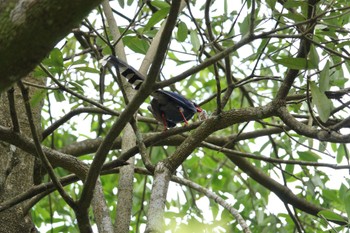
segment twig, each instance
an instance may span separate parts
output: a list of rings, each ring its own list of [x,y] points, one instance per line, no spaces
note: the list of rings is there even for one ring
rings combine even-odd
[[[214,64],[214,71],[216,84],[217,90],[217,96],[216,101],[217,105],[216,114],[219,115],[220,115],[220,114],[222,110],[221,97],[220,95],[221,91],[221,87],[219,75],[218,71],[217,64]]]
[[[12,122],[12,127],[14,132],[19,133],[20,131],[20,129],[17,114],[15,104],[14,92],[15,90],[13,87],[7,91],[7,94],[9,105],[10,114]]]
[[[131,125],[135,134],[136,138],[136,142],[139,149],[139,152],[141,155],[142,160],[146,168],[152,173],[154,172],[154,166],[151,161],[149,156],[148,156],[146,147],[143,140],[142,136],[138,128],[135,120],[131,120]]]
[[[46,68],[43,64],[39,64],[39,66],[48,76],[49,77],[59,86],[59,88],[82,100],[87,102],[110,113],[114,115],[118,115],[119,114],[115,111],[108,108],[103,105],[88,98],[82,95],[77,93],[70,89],[66,87],[57,80]]]
[[[252,0],[251,3],[251,10],[249,30],[249,34],[252,35],[254,34],[255,18],[255,0]]]
[[[218,195],[208,189],[205,188],[189,180],[188,180],[174,176],[172,176],[171,180],[183,185],[187,186],[203,194],[208,197],[208,198],[213,200],[227,210],[234,216],[238,223],[242,228],[244,233],[249,233],[251,232],[247,224],[240,214],[238,210],[234,208],[222,198]]]
[[[233,150],[226,148],[220,147],[210,143],[204,142],[202,142],[202,145],[213,150],[224,153],[228,155],[228,157],[235,156],[249,158],[263,161],[271,163],[272,163],[293,164],[303,166],[324,167],[326,167],[338,170],[345,169],[350,169],[350,165],[341,165],[335,164],[321,163],[304,161],[286,160],[274,158],[265,157],[261,156],[257,156],[253,154],[249,153],[244,153],[239,151]]]

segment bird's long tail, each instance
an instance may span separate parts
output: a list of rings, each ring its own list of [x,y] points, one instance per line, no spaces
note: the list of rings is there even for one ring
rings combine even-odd
[[[103,57],[101,61],[102,66],[108,66],[112,68],[115,68],[116,72],[120,72],[121,75],[128,80],[128,82],[132,85],[134,89],[138,90],[145,79],[143,75],[136,70],[125,62],[119,59],[112,55],[108,55],[104,57]]]

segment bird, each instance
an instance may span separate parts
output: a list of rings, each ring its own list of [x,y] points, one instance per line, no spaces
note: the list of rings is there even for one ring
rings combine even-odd
[[[148,109],[152,114],[157,121],[163,124],[164,130],[175,127],[177,123],[184,122],[187,126],[189,120],[193,117],[195,113],[199,113],[200,120],[207,118],[206,111],[192,101],[177,93],[160,89],[158,89],[151,94],[153,97],[148,108]],[[108,55],[102,58],[102,66],[114,67],[116,71],[123,77],[127,79],[132,86],[137,91],[145,80],[144,76],[131,66],[125,62],[119,59],[113,55]]]

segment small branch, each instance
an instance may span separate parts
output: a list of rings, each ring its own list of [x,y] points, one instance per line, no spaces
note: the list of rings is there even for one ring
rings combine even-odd
[[[89,103],[114,115],[118,115],[118,112],[115,111],[108,108],[103,105],[88,98],[82,95],[75,92],[61,84],[46,68],[46,67],[41,64],[39,64],[39,66],[53,81],[54,82],[63,90],[80,99]]]
[[[233,85],[232,75],[231,66],[230,58],[228,57],[226,57],[225,60],[225,70],[224,68],[227,84],[227,89],[225,92],[224,96],[222,97],[221,106],[222,110],[225,107],[228,102],[233,91],[235,87],[235,85]],[[219,95],[219,92],[218,93]]]
[[[250,35],[253,35],[254,34],[255,20],[255,0],[252,0],[251,3],[251,8],[252,8],[251,10],[249,30]]]
[[[331,130],[335,130],[335,131],[339,130],[344,127],[347,126],[349,126],[350,124],[350,117],[348,117],[338,123],[330,127]]]
[[[15,103],[14,93],[15,89],[12,87],[7,91],[7,95],[9,104],[10,114],[12,122],[12,127],[14,132],[18,133],[20,132],[20,128],[19,124],[16,110]]]
[[[314,9],[314,5],[315,6],[317,1],[313,0],[309,0],[308,9],[308,19],[309,21],[307,25],[310,26],[302,32],[304,33],[302,34],[308,34],[301,38],[300,43],[296,57],[297,58],[306,58],[308,55],[310,51],[311,46],[311,42],[306,38],[311,37],[312,37],[316,21],[319,16],[315,16],[316,12]],[[299,72],[299,70],[295,69],[288,69],[287,73],[284,79],[284,81],[280,87],[276,95],[275,99],[280,100],[284,100],[288,94],[293,83]],[[321,16],[323,13],[322,11]]]
[[[343,135],[338,133],[334,131],[324,130],[320,130],[302,123],[296,120],[289,112],[286,107],[282,107],[278,109],[278,115],[281,119],[289,128],[293,130],[299,134],[310,138],[314,138],[319,140],[321,141],[325,141],[339,143],[349,143],[350,141],[350,134]]]
[[[54,183],[52,182],[48,182],[35,186],[34,186],[18,195],[1,203],[0,204],[0,212],[1,212],[10,208],[31,198],[33,199],[28,202],[27,202],[25,206],[23,211],[23,215],[24,215],[28,214],[28,210],[29,212],[33,206],[45,196],[53,192],[57,189]],[[69,175],[60,179],[60,183],[64,186],[65,186],[79,180],[79,178],[75,175]],[[38,199],[37,196],[41,196]]]
[[[114,233],[121,233],[128,232],[132,215],[133,189],[135,158],[129,158],[128,161],[129,165],[124,167],[120,170],[120,174],[118,184],[118,189],[116,213],[114,224]],[[108,0],[104,0],[102,3],[103,10],[107,20],[112,37],[115,42],[111,48],[114,54],[122,60],[127,61],[124,45],[122,39],[125,34],[131,26],[145,4],[143,2],[134,18],[129,24],[128,28],[121,34],[116,20],[114,17],[111,7]],[[119,84],[125,103],[128,105],[130,101],[135,97],[135,91],[130,84],[123,78],[121,76],[119,68],[116,71],[116,76],[111,71],[112,76]],[[135,136],[130,124],[127,124],[124,130],[124,133],[122,137],[122,153],[135,145]],[[131,122],[134,122],[134,116],[131,117]]]
[[[242,152],[225,148],[214,145],[206,142],[202,142],[202,145],[207,148],[220,152],[224,153],[230,158],[231,156],[235,156],[254,159],[271,163],[286,164],[290,164],[303,166],[324,167],[331,168],[337,170],[346,169],[350,169],[350,165],[341,165],[335,164],[321,163],[304,161],[296,160],[286,160],[275,158],[265,157],[261,156],[257,156],[251,153]]]
[[[52,182],[47,182],[49,183],[45,183],[35,186],[24,192],[7,201],[0,204],[0,212],[9,208],[17,204],[27,200],[30,199],[25,205],[23,209],[23,213],[24,215],[29,213],[33,206],[37,204],[40,200],[48,195],[53,192],[57,190],[56,185]],[[79,180],[79,179],[76,175],[72,174],[67,176],[60,178],[60,183],[64,186],[68,185]]]
[[[214,64],[214,71],[216,84],[217,90],[217,96],[216,100],[217,105],[216,114],[219,115],[220,115],[220,114],[222,110],[221,98],[220,94],[221,92],[221,88],[220,79],[218,71],[217,64]]]
[[[247,224],[240,214],[238,210],[233,207],[222,198],[218,195],[208,189],[205,188],[189,180],[180,178],[176,176],[172,176],[171,180],[183,185],[184,185],[195,190],[200,193],[201,193],[208,197],[208,198],[213,200],[227,210],[234,216],[238,223],[242,228],[244,233],[249,233],[251,232]]]
[[[119,116],[120,114],[119,112],[115,112],[115,114],[100,108],[90,107],[84,107],[80,108],[74,109],[53,123],[47,128],[43,131],[42,136],[42,140],[43,140],[47,137],[59,127],[68,121],[73,117],[78,115],[82,113],[87,113],[106,114],[115,116]],[[138,121],[150,123],[155,124],[157,124],[157,121],[153,118],[138,116],[137,119]]]
[[[228,155],[228,158],[235,164],[244,172],[248,174],[253,179],[265,187],[273,192],[284,202],[286,202],[303,211],[310,214],[317,216],[318,212],[324,209],[324,208],[316,206],[299,197],[294,195],[292,191],[271,178],[263,172],[252,165],[249,161],[244,158],[237,156],[232,156]]]
[[[32,187],[20,194],[12,198],[0,203],[0,212],[10,208],[15,205],[32,198],[26,205],[23,212],[24,215],[39,201],[44,197],[58,189],[52,181],[51,182],[43,183]],[[60,183],[64,186],[71,184],[82,179],[75,174],[71,174],[64,177],[60,178]],[[100,174],[105,175],[119,173],[120,168],[118,166],[113,168],[107,169],[106,170],[107,166],[104,166],[103,172]],[[150,175],[149,171],[143,173]]]
[[[76,204],[72,198],[64,191],[63,187],[56,176],[50,163],[42,149],[40,142],[34,122],[30,104],[29,102],[28,89],[23,85],[21,81],[20,82],[19,80],[18,85],[21,90],[23,97],[24,102],[27,115],[30,128],[36,149],[37,154],[43,163],[48,172],[49,175],[52,180],[57,188],[58,191],[67,204],[74,210],[76,210]]]
[[[113,47],[115,48],[118,43],[128,31],[132,25],[134,25],[135,22],[137,17],[138,17],[145,4],[145,2],[142,2],[134,17],[129,22],[129,24],[124,30],[117,40],[113,43]],[[104,2],[103,3],[104,5]],[[105,13],[106,15],[106,12]]]
[[[148,155],[146,146],[144,143],[142,135],[139,130],[137,126],[136,121],[132,121],[131,124],[132,127],[136,137],[136,141],[138,148],[139,152],[141,155],[142,160],[146,168],[152,173],[153,173],[155,168],[151,161],[149,156]]]
[[[62,125],[68,121],[73,117],[82,113],[89,113],[104,114],[108,114],[115,115],[110,112],[109,112],[99,108],[89,107],[83,107],[85,108],[80,108],[74,109],[63,116],[59,119],[53,123],[47,128],[42,132],[42,140],[44,140],[58,128]],[[117,117],[119,115],[118,113]]]
[[[206,68],[224,58],[233,52],[238,50],[238,49],[251,42],[256,38],[254,37],[249,36],[243,38],[232,46],[220,52],[205,60],[196,66],[187,70],[180,74],[164,81],[157,83],[156,84],[154,88],[159,89],[157,88],[162,88],[166,86],[169,86],[177,82],[181,81],[205,68]]]

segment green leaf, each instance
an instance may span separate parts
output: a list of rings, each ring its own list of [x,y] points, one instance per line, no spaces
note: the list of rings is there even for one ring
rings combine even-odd
[[[244,36],[249,33],[250,25],[250,16],[251,18],[250,14],[251,16],[250,12],[244,19],[242,23],[239,23],[240,34],[243,36]]]
[[[290,57],[286,58],[276,59],[275,62],[288,68],[297,70],[310,69],[315,69],[318,67],[314,65],[306,59],[304,58],[297,58]]]
[[[61,102],[65,100],[65,97],[61,91],[55,91],[54,94],[55,98],[57,102]]]
[[[287,164],[285,168],[286,172],[286,177],[288,181],[294,181],[295,179],[296,178],[288,174],[293,174],[294,170],[294,166],[295,168],[294,164]]]
[[[305,18],[305,17],[300,14],[296,13],[285,13],[287,14],[283,14],[281,15],[295,22],[299,22],[307,20]]]
[[[47,76],[47,75],[40,67],[36,67],[32,73],[35,78],[42,78]]]
[[[124,44],[132,50],[137,53],[147,54],[146,53],[149,47],[149,45],[146,41],[134,36],[125,36],[123,39]]]
[[[349,80],[346,78],[345,79],[344,73],[342,69],[338,69],[331,75],[331,78],[330,82],[332,86],[336,86],[340,88],[344,88],[344,84]]]
[[[307,3],[303,1],[288,0],[288,1],[283,4],[283,7],[288,8],[294,8],[302,6],[307,6]]]
[[[287,57],[289,58],[276,59],[275,62],[279,64],[287,67],[287,68],[299,70],[306,69],[313,69],[317,68],[310,62],[307,59],[303,58],[297,58]]]
[[[161,9],[155,13],[154,13],[145,26],[143,30],[144,31],[149,31],[151,28],[152,27],[162,20],[168,15],[170,8],[171,7],[166,7]]]
[[[163,1],[157,0],[156,1],[152,1],[152,5],[161,9],[164,8],[170,7],[170,6],[167,2],[162,0]]]
[[[180,22],[178,25],[178,28],[176,36],[178,41],[181,42],[185,41],[187,37],[188,33],[188,29],[186,24],[184,22]]]
[[[62,53],[58,48],[54,48],[51,52],[49,58],[45,59],[43,62],[45,65],[51,67],[50,70],[53,74],[59,74],[59,75],[63,72],[64,68],[63,61],[63,57]]]
[[[324,183],[319,175],[315,174],[316,175],[313,175],[311,179],[313,184],[321,188],[322,189],[326,188],[325,187]]]
[[[316,215],[321,216],[322,216],[328,220],[333,221],[331,220],[335,221],[338,221],[346,223],[346,222],[342,216],[333,212],[329,210],[322,210]]]
[[[194,51],[198,51],[200,47],[200,42],[197,32],[195,30],[191,30],[190,35],[192,46],[193,44],[193,49]]]
[[[339,194],[339,198],[342,200],[344,199],[345,195],[349,188],[345,185],[344,184],[340,184],[342,185],[340,186],[338,194]]]
[[[298,154],[300,159],[306,161],[317,162],[320,158],[321,160],[321,157],[315,153],[311,151],[297,151],[297,155]]]
[[[339,191],[332,189],[323,189],[322,192],[323,197],[329,200],[330,201],[339,201],[339,199],[337,195],[337,192]]]
[[[122,9],[123,7],[124,9],[125,2],[124,4],[124,0],[118,0],[118,2]]]
[[[48,90],[46,89],[40,89],[36,91],[35,92],[33,96],[32,96],[30,100],[30,104],[32,107],[36,107],[46,96]]]
[[[79,84],[81,83],[75,82],[69,82],[70,85],[72,85],[72,88],[71,89],[76,91],[80,93],[84,93],[84,88]]]
[[[312,65],[313,66],[318,67],[319,61],[320,61],[319,56],[316,49],[315,50],[315,46],[312,45],[310,50],[309,57],[310,62]]]
[[[328,60],[325,66],[322,70],[320,74],[319,84],[319,88],[321,92],[324,92],[329,90],[330,88],[330,80],[329,69],[330,65]]]
[[[346,213],[347,211],[348,220],[349,222],[350,216],[350,190],[347,190],[344,196],[343,202],[345,207]]]
[[[85,72],[89,73],[93,73],[98,74],[101,72],[99,70],[94,68],[88,67],[75,67],[76,70]]]
[[[341,163],[345,155],[345,150],[346,148],[344,144],[340,144],[338,148],[337,153],[336,160],[338,164]]]
[[[54,48],[51,52],[50,54],[50,58],[52,62],[52,66],[53,65],[61,67],[63,66],[63,57],[62,53],[58,48]]]
[[[267,0],[266,2],[268,5],[270,9],[275,9],[276,1],[278,0]]]
[[[80,60],[76,60],[70,63],[72,64],[70,64],[71,66],[76,65],[82,65],[82,64],[86,65],[86,60],[82,59],[78,59]]]
[[[330,115],[332,108],[332,104],[331,100],[328,99],[324,93],[325,92],[321,92],[314,82],[311,82],[310,85],[313,103],[314,103],[316,107],[320,118],[322,122],[326,122],[328,119]]]

